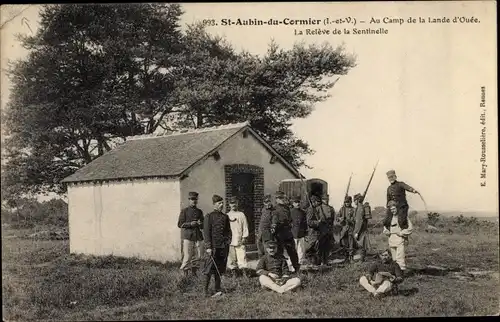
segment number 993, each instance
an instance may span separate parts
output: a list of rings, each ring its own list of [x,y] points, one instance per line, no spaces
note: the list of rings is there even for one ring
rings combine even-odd
[[[215,19],[206,19],[202,20],[203,25],[206,26],[215,26],[217,25],[215,21]]]

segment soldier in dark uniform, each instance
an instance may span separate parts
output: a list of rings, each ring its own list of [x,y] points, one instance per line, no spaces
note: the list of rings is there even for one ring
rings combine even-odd
[[[301,198],[300,196],[294,196],[292,201],[293,207],[291,210],[292,226],[292,231],[299,260],[299,264],[304,264],[305,254],[305,237],[307,233],[307,219],[306,214],[304,210],[300,208]]]
[[[225,214],[222,211],[224,205],[223,198],[215,194],[212,198],[214,206],[214,211],[206,215],[204,221],[204,233],[206,253],[205,265],[202,273],[205,275],[205,295],[210,296],[208,289],[210,282],[211,276],[214,275],[215,281],[215,294],[212,296],[218,296],[222,295],[221,282],[221,276],[226,272],[227,259],[232,235],[230,225],[229,217]]]
[[[309,207],[307,211],[307,223],[310,228],[308,236],[309,241],[308,244],[309,252],[312,252],[315,259],[315,264],[320,265],[328,265],[328,259],[331,248],[331,240],[333,220],[333,215],[329,209],[318,196],[314,195],[311,197],[312,207]],[[310,244],[314,241],[314,246]]]
[[[187,275],[190,268],[195,276],[198,266],[198,262],[202,257],[204,252],[203,247],[203,235],[201,230],[203,222],[203,213],[197,206],[198,196],[198,192],[189,192],[188,196],[189,206],[181,210],[178,220],[178,227],[181,228],[182,250],[182,263],[180,269],[183,270],[185,275]]]
[[[391,200],[396,202],[398,205],[398,223],[402,230],[408,228],[408,214],[409,206],[406,199],[406,191],[418,194],[416,190],[407,184],[401,181],[397,181],[397,177],[394,170],[389,170],[386,174],[391,185],[387,188],[387,205],[388,205]],[[386,216],[383,223],[385,228],[390,229],[391,224],[392,214],[389,209],[389,207],[387,207]]]
[[[356,254],[353,259],[356,260],[364,261],[366,254],[368,242],[368,230],[367,232],[368,225],[368,221],[365,217],[365,213],[363,203],[364,197],[358,193],[354,195],[354,201],[356,206],[355,211],[355,224],[353,234],[354,240],[356,244]]]
[[[351,260],[353,255],[354,245],[353,235],[355,219],[354,216],[354,207],[352,207],[352,197],[346,196],[344,200],[344,204],[336,215],[334,221],[334,238],[341,248],[345,250],[346,260]]]
[[[257,234],[257,239],[258,253],[259,259],[265,255],[265,246],[266,242],[272,240],[273,236],[271,230],[271,216],[274,209],[272,204],[271,195],[266,195],[264,198],[264,206],[262,210]]]
[[[336,214],[334,208],[330,205],[329,204],[329,195],[325,193],[322,197],[322,204],[323,212],[324,212],[328,219],[328,230],[329,230],[327,239],[328,245],[327,256],[329,256],[331,251],[332,251],[334,243],[333,234],[333,225],[335,218]]]
[[[300,266],[293,236],[291,229],[292,223],[291,215],[287,199],[284,193],[279,190],[276,194],[276,202],[275,211],[272,212],[271,221],[271,228],[278,245],[278,253],[282,255],[285,249],[296,273],[299,273]]]

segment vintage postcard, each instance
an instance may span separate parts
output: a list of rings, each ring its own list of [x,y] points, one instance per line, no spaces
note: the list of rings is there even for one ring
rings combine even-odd
[[[122,320],[413,317],[420,316],[490,316],[499,314],[498,146],[496,1],[442,1],[372,2],[194,3],[1,5],[2,282],[3,316],[6,321],[43,320]]]

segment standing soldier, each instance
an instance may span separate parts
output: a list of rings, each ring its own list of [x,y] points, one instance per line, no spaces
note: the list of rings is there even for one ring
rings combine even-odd
[[[356,260],[364,261],[366,253],[368,240],[367,231],[367,227],[368,225],[367,220],[365,217],[365,212],[363,204],[364,197],[358,193],[354,197],[354,201],[356,206],[355,211],[355,224],[353,234],[354,240],[357,245],[357,253],[353,259]]]
[[[271,230],[271,216],[274,209],[271,200],[271,195],[266,195],[263,200],[264,206],[261,211],[261,215],[257,235],[257,239],[258,253],[259,259],[265,255],[265,248],[266,242],[272,240],[273,238]]]
[[[387,206],[391,200],[396,202],[398,206],[398,224],[401,229],[408,229],[408,214],[409,206],[406,199],[406,191],[418,194],[417,190],[416,190],[407,184],[401,181],[397,181],[397,177],[394,170],[389,170],[386,174],[391,185],[387,188]],[[387,207],[386,216],[384,220],[384,227],[389,230],[391,225],[392,214],[388,206]]]
[[[312,249],[316,254],[316,264],[324,265],[328,265],[328,255],[329,257],[331,238],[330,239],[331,231],[331,226],[333,221],[333,217],[331,213],[318,196],[314,195],[311,198],[312,207],[308,208],[307,217],[307,223],[310,228],[308,237],[309,241],[309,247],[315,247]]]
[[[245,214],[238,209],[239,203],[236,197],[231,197],[229,204],[230,204],[230,210],[227,215],[229,217],[232,236],[229,252],[228,261],[228,268],[234,273],[239,273],[238,270],[240,270],[248,276],[249,272],[247,270],[246,245],[245,246],[249,233],[247,221]]]
[[[197,262],[201,259],[203,252],[203,235],[201,230],[203,222],[203,212],[197,207],[198,197],[198,192],[189,192],[188,197],[189,206],[181,210],[178,220],[178,227],[181,228],[182,248],[182,263],[180,269],[183,270],[185,275],[187,276],[190,268],[195,276],[196,274],[198,264]]]
[[[355,218],[354,213],[355,215],[354,207],[352,207],[352,196],[346,196],[344,200],[344,204],[336,215],[334,222],[334,236],[335,240],[345,251],[346,260],[352,260],[354,243],[353,236]]]
[[[229,217],[225,214],[222,211],[224,205],[223,198],[215,194],[212,198],[214,206],[214,211],[206,215],[204,222],[204,230],[203,230],[205,241],[206,255],[205,265],[202,273],[205,275],[204,288],[206,297],[210,295],[208,289],[210,282],[211,276],[214,275],[215,283],[215,292],[212,296],[218,296],[222,295],[221,282],[221,276],[226,272],[227,258],[232,235],[230,226]]]
[[[307,231],[307,222],[306,213],[300,208],[301,198],[300,196],[294,196],[292,204],[293,208],[291,209],[292,227],[292,232],[294,239],[300,265],[304,264],[305,254],[305,238]]]
[[[276,194],[276,202],[275,211],[272,212],[271,223],[272,224],[271,228],[278,244],[278,253],[282,255],[285,249],[296,273],[299,273],[300,266],[293,236],[291,229],[291,224],[292,222],[288,202],[284,193],[279,190]]]
[[[389,247],[392,257],[396,261],[403,272],[406,270],[405,249],[408,244],[408,238],[411,234],[413,230],[413,226],[410,219],[407,219],[408,227],[402,230],[398,223],[398,210],[397,203],[392,200],[388,202],[388,207],[391,212],[392,217],[390,229],[384,228],[383,233],[389,237],[388,239]]]
[[[328,241],[327,241],[329,246],[327,252],[327,256],[329,257],[331,251],[332,251],[334,243],[333,232],[333,225],[335,218],[335,212],[334,208],[330,205],[329,204],[329,196],[330,195],[326,194],[322,196],[322,204],[323,212],[326,216],[328,220]]]

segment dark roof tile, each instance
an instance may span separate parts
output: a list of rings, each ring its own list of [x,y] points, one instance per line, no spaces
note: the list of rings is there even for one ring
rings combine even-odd
[[[180,175],[192,165],[212,151],[247,125],[247,123],[240,123],[235,125],[189,132],[172,134],[166,136],[130,139],[121,145],[99,157],[63,180],[62,182],[70,182],[93,181],[153,177],[175,177]]]

